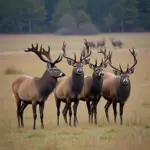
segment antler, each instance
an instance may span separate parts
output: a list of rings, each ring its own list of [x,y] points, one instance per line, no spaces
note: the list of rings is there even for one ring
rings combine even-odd
[[[84,46],[81,53],[81,54],[83,58],[86,54],[85,48]]]
[[[108,58],[110,67],[111,67],[116,70],[120,72],[122,71],[121,66],[122,65],[118,65],[120,66],[120,70],[113,66],[112,65],[111,59],[112,57],[112,52],[109,51]]]
[[[103,58],[100,64],[101,67],[103,63],[104,64],[105,64],[108,59],[108,57],[106,53],[106,48],[104,46],[104,52],[101,47],[99,50],[99,51],[96,52],[101,53],[104,55],[104,62],[103,62]]]
[[[84,57],[81,53],[80,61],[83,61],[84,60],[91,55],[91,50],[89,50],[89,46],[87,40],[85,39],[84,38],[85,42],[84,42],[87,52],[87,53]]]
[[[59,63],[62,59],[63,58],[61,54],[59,54],[59,55],[55,61],[53,62],[51,62],[52,60],[50,56],[50,46],[48,46],[48,50],[46,51],[44,48],[40,49],[40,52],[45,56],[46,56],[51,63],[51,64],[55,65],[53,64]]]
[[[53,65],[60,62],[61,61],[63,57],[62,58],[61,54],[59,55],[57,59],[56,59],[53,63],[51,58],[50,55],[50,46],[48,46],[48,50],[46,51],[43,47],[42,49],[42,45],[40,46],[40,50],[38,50],[38,44],[36,44],[35,48],[33,44],[32,43],[32,47],[27,49],[28,50],[23,50],[26,52],[33,52],[43,61],[47,63],[53,64]],[[42,55],[47,56],[45,57],[49,60],[44,59]]]
[[[32,47],[27,49],[28,50],[23,50],[26,52],[33,52],[43,61],[47,63],[50,61],[44,59],[42,55],[42,52],[41,54],[43,47],[42,49],[42,45],[41,44],[40,51],[38,51],[38,44],[36,44],[35,48],[33,44],[32,43]]]
[[[42,54],[47,57],[48,60],[51,61],[52,61],[51,57],[50,56],[50,46],[48,46],[48,50],[46,51],[43,47],[42,49],[42,44],[40,50],[41,54]]]
[[[134,63],[129,69],[129,65],[127,66],[127,70],[129,70],[133,68],[134,68],[134,67],[137,63],[137,57],[136,59],[137,53],[136,55],[135,51],[133,47],[131,51],[129,48],[129,50],[132,55],[134,59]]]
[[[104,46],[104,52],[101,47],[97,52],[100,53],[102,53],[104,55],[104,59],[106,59],[107,58],[106,49]]]
[[[66,55],[66,44],[67,43],[63,42],[62,51],[63,49],[63,57],[70,60],[75,61],[76,61],[76,53],[74,53],[74,59],[71,58]]]

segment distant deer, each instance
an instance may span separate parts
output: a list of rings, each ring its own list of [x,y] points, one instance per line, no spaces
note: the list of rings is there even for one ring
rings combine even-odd
[[[103,84],[101,92],[101,96],[103,96],[107,101],[107,102],[104,108],[105,108],[105,112],[107,120],[109,123],[109,118],[108,111],[111,104],[113,104],[114,117],[114,121],[116,124],[117,110],[117,103],[121,104],[120,105],[120,124],[124,123],[123,122],[122,115],[123,117],[123,111],[124,105],[130,95],[131,89],[131,85],[130,81],[129,76],[134,73],[134,68],[137,63],[137,60],[136,55],[134,49],[132,50],[134,51],[129,50],[132,55],[134,59],[134,63],[129,69],[129,65],[127,65],[127,67],[126,71],[123,71],[121,67],[121,65],[119,65],[120,69],[118,69],[112,65],[111,58],[112,58],[112,54],[113,53],[109,52],[109,58],[108,56],[109,61],[109,65],[115,70],[113,70],[114,74],[110,73],[105,73],[104,77],[103,78]]]
[[[86,59],[91,55],[91,51],[88,51],[87,55],[83,56],[81,53],[80,59],[78,62],[76,59],[76,54],[74,54],[74,59],[71,58],[67,56],[66,51],[66,45],[64,42],[63,46],[62,51],[63,49],[63,57],[66,58],[69,65],[73,66],[72,75],[65,78],[58,84],[54,92],[55,99],[56,103],[57,111],[57,125],[59,125],[59,121],[60,109],[61,102],[67,103],[66,104],[66,106],[64,110],[63,109],[63,114],[66,125],[67,123],[67,110],[69,110],[69,124],[71,127],[71,118],[72,114],[71,103],[74,102],[74,108],[73,106],[74,116],[74,126],[76,126],[76,121],[77,121],[76,117],[78,104],[79,103],[79,99],[78,97],[80,96],[84,83],[84,73],[83,66],[89,64],[87,63],[91,60],[90,59]],[[85,45],[87,45],[87,41],[85,39]]]
[[[96,44],[94,42],[90,41],[88,41],[88,44],[90,48],[96,48]]]
[[[103,38],[102,40],[97,42],[97,48],[101,47],[102,49],[105,45],[105,39]]]
[[[112,42],[113,47],[117,47],[122,48],[123,44],[121,40],[114,40],[114,38],[110,38],[111,44]]]
[[[40,116],[41,122],[41,128],[44,128],[43,118],[43,114],[45,102],[56,86],[57,82],[57,78],[65,76],[65,74],[55,66],[57,63],[61,62],[61,61],[63,57],[60,54],[58,57],[55,61],[52,62],[52,60],[50,56],[50,47],[48,47],[48,51],[46,51],[41,45],[40,52],[38,49],[38,44],[34,47],[32,43],[32,47],[27,50],[24,51],[27,52],[34,52],[41,60],[47,64],[46,69],[42,77],[35,77],[27,76],[23,75],[18,77],[12,84],[12,90],[16,100],[17,109],[18,127],[19,129],[20,127],[20,120],[21,122],[21,126],[24,127],[23,118],[23,113],[28,104],[32,104],[33,114],[34,123],[33,124],[33,129],[36,129],[36,122],[37,114],[36,109],[38,103],[39,105]],[[45,58],[41,55],[47,56],[45,57],[49,60],[43,59]],[[22,106],[21,104],[22,102]]]

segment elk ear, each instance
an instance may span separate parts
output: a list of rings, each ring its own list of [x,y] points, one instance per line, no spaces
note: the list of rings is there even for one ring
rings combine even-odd
[[[73,66],[74,65],[74,61],[69,59],[67,59],[68,64]]]
[[[89,67],[94,70],[95,66],[94,68],[94,65],[89,63]]]
[[[134,69],[136,68],[131,68],[131,70],[130,68],[128,72],[130,76],[132,74],[134,73]]]
[[[116,70],[113,70],[113,71],[115,75],[119,75],[120,77],[120,72]]]
[[[85,65],[89,64],[90,59],[86,59],[85,60],[84,59],[82,63],[84,64],[82,65]]]
[[[107,61],[104,65],[104,69],[105,68],[108,66],[108,62]]]

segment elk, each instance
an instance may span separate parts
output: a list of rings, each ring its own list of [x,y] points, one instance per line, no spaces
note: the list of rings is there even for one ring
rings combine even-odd
[[[50,48],[49,46],[47,51],[41,46],[39,51],[38,49],[38,45],[37,43],[35,47],[32,43],[32,47],[27,49],[28,50],[23,50],[26,52],[34,52],[41,60],[47,64],[46,67],[46,69],[42,77],[34,77],[28,76],[22,75],[24,76],[19,76],[12,84],[12,90],[15,97],[17,108],[17,114],[18,124],[18,128],[20,128],[20,120],[21,122],[21,127],[24,127],[23,118],[23,112],[25,108],[26,108],[28,104],[32,104],[33,116],[33,121],[34,119],[33,126],[33,130],[37,129],[36,128],[36,121],[37,115],[36,108],[38,103],[39,105],[40,116],[41,122],[41,128],[44,128],[43,118],[43,114],[45,103],[50,93],[52,93],[52,92],[56,86],[57,82],[57,78],[65,76],[65,75],[61,70],[56,67],[56,64],[62,61],[62,55],[60,54],[56,60],[52,62],[52,60],[50,56]],[[43,56],[43,55],[47,57],[48,60],[46,60]],[[22,106],[21,104],[22,102]]]
[[[117,103],[121,104],[120,105],[120,123],[122,126],[123,122],[123,111],[124,105],[130,95],[131,89],[131,83],[129,77],[130,75],[134,73],[135,65],[137,64],[137,60],[136,55],[134,49],[131,50],[129,49],[130,52],[133,57],[134,61],[134,63],[129,69],[129,65],[128,63],[126,71],[123,71],[121,67],[121,65],[119,65],[119,69],[113,66],[111,60],[112,56],[112,52],[109,52],[109,54],[108,58],[110,67],[114,69],[113,71],[114,73],[115,74],[111,73],[105,73],[106,77],[103,78],[103,84],[101,92],[101,96],[103,96],[107,101],[106,105],[104,106],[105,110],[106,118],[107,118],[107,122],[109,122],[109,116],[108,111],[111,104],[113,105],[114,117],[114,121],[116,124],[117,110]]]
[[[110,38],[111,44],[112,42],[113,47],[117,47],[122,48],[123,43],[121,42],[123,41],[118,40],[114,40],[114,38]]]
[[[80,100],[85,101],[86,101],[87,109],[88,109],[89,119],[89,124],[91,121],[91,113],[90,102],[92,102],[93,106],[93,108],[95,116],[95,124],[97,124],[97,104],[99,101],[101,95],[100,94],[101,88],[102,88],[104,72],[103,73],[103,69],[107,67],[108,63],[107,61],[108,57],[106,55],[106,48],[105,51],[102,51],[102,49],[98,52],[101,53],[105,56],[104,60],[103,62],[103,58],[98,66],[97,63],[97,59],[95,60],[95,64],[89,63],[89,67],[93,70],[93,72],[92,76],[86,76],[84,79],[84,84],[82,92],[80,98]]]
[[[97,48],[101,47],[102,49],[105,45],[105,39],[103,38],[102,40],[97,42]]]
[[[94,42],[88,41],[88,43],[89,47],[94,48],[96,48],[96,44]]]
[[[64,43],[63,46],[62,51],[63,49],[63,57],[66,58],[69,65],[73,66],[72,74],[73,75],[69,76],[61,82],[60,83],[56,88],[54,92],[55,99],[56,103],[57,111],[57,125],[59,125],[59,124],[60,106],[62,101],[63,102],[66,103],[66,107],[63,110],[63,115],[66,125],[67,123],[67,110],[69,110],[69,126],[71,126],[71,118],[72,114],[71,103],[74,102],[73,110],[74,112],[74,126],[76,126],[76,121],[77,121],[76,117],[78,104],[79,103],[79,99],[78,97],[80,96],[84,83],[84,73],[83,66],[88,64],[90,60],[91,59],[86,59],[91,55],[91,51],[88,51],[87,55],[83,56],[81,52],[80,61],[77,61],[76,58],[76,53],[74,53],[74,59],[71,58],[66,55],[66,43]],[[86,45],[88,44],[86,39],[84,44]]]

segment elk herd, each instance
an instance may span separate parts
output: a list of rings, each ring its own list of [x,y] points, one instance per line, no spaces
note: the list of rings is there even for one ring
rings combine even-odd
[[[95,42],[89,41],[88,40],[88,44],[90,48],[102,48],[106,45],[106,41],[105,38],[102,38],[102,40],[97,41],[97,44],[93,43]],[[109,39],[111,43],[111,44],[114,48],[119,47],[117,48],[122,48],[123,44],[124,43],[120,40],[115,40],[115,38],[111,37]]]
[[[93,117],[94,119],[94,123],[97,124],[97,106],[102,96],[106,101],[105,110],[106,118],[109,123],[109,115],[108,110],[112,103],[114,115],[114,122],[116,122],[117,112],[117,103],[120,107],[120,124],[124,123],[123,122],[123,111],[124,105],[130,95],[131,90],[130,75],[134,73],[135,66],[137,63],[137,58],[134,49],[130,50],[129,51],[133,58],[134,64],[130,67],[128,63],[126,70],[122,70],[121,65],[117,68],[113,66],[112,57],[112,52],[107,52],[105,47],[97,51],[99,55],[103,55],[100,59],[100,64],[96,58],[95,63],[91,63],[90,59],[91,53],[89,42],[88,43],[86,39],[84,43],[85,47],[83,51],[82,49],[80,56],[80,58],[78,61],[77,58],[76,53],[74,53],[74,58],[67,54],[67,44],[63,41],[62,52],[58,56],[57,60],[52,60],[50,53],[51,50],[49,46],[47,50],[37,44],[34,46],[32,43],[31,47],[23,51],[28,52],[32,52],[36,54],[42,61],[46,63],[46,67],[45,71],[41,77],[34,77],[23,75],[19,76],[12,84],[12,88],[13,94],[15,98],[17,109],[18,128],[24,127],[23,114],[26,107],[30,104],[32,105],[33,115],[33,129],[36,129],[37,105],[39,105],[39,109],[41,124],[41,128],[44,128],[43,115],[45,103],[49,95],[53,93],[56,104],[57,112],[57,125],[59,125],[60,107],[62,101],[65,105],[62,112],[64,119],[65,123],[68,124],[67,116],[67,112],[69,112],[69,126],[72,126],[72,113],[73,115],[73,121],[74,127],[77,126],[78,120],[77,115],[77,111],[80,100],[86,102],[87,109],[88,113],[88,119],[89,123],[93,123]],[[68,65],[72,66],[72,75],[67,75],[60,69],[55,65],[61,62],[63,58],[67,61]],[[93,71],[92,76],[85,76],[84,69],[84,65],[88,65]],[[109,66],[113,69],[113,73],[103,71]],[[73,108],[71,106],[73,102]]]

